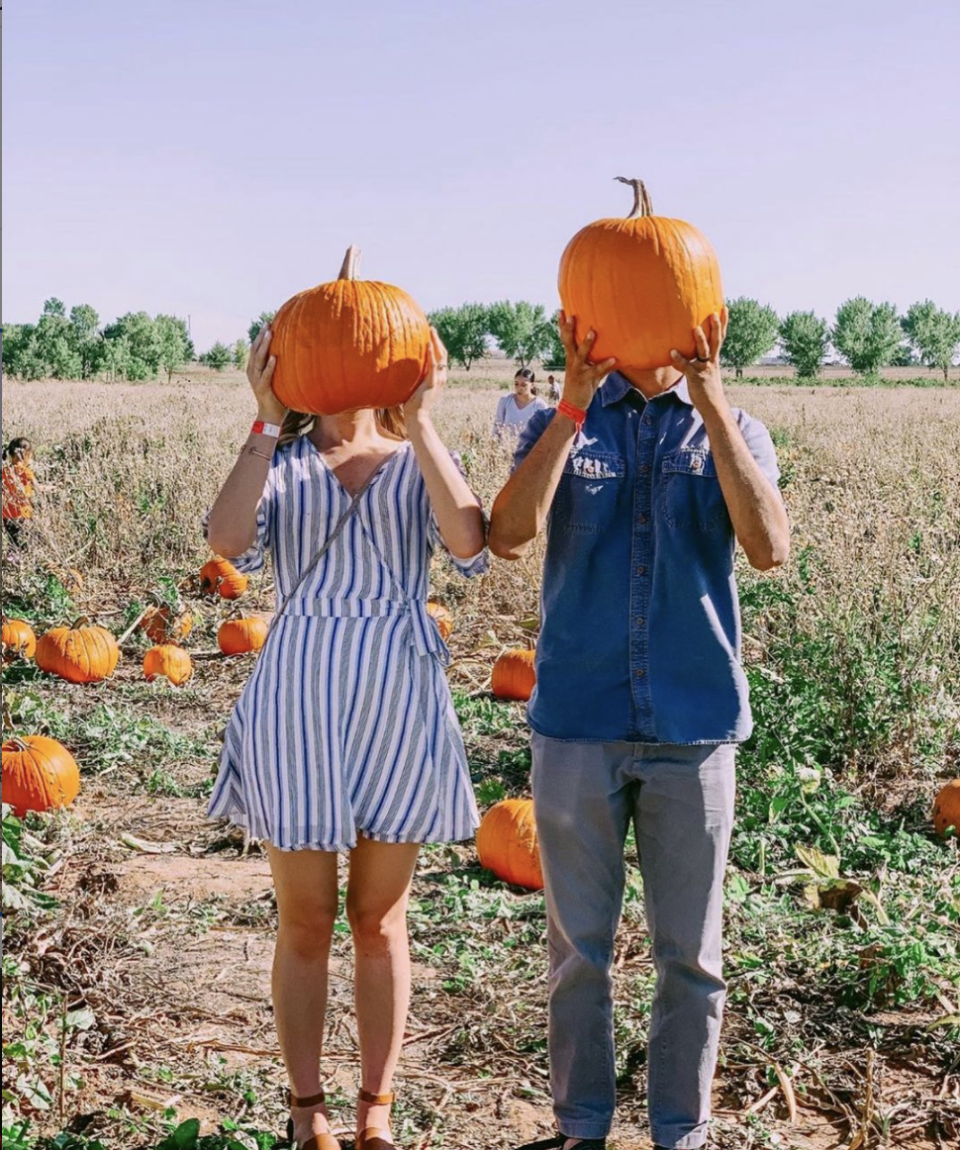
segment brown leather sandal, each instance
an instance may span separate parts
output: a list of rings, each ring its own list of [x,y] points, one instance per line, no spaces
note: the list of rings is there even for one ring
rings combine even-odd
[[[342,1150],[340,1143],[331,1134],[320,1134],[312,1137],[302,1144],[295,1141],[295,1127],[292,1116],[288,1122],[287,1133],[290,1146],[296,1150]],[[317,1094],[306,1098],[299,1098],[288,1092],[287,1100],[289,1108],[293,1109],[312,1108],[326,1103],[326,1096],[323,1090]]]
[[[374,1127],[368,1127],[360,1134],[356,1144],[356,1150],[397,1150],[389,1129]],[[360,1100],[371,1105],[380,1106],[392,1106],[396,1097],[394,1093],[377,1095],[361,1089],[359,1093]]]

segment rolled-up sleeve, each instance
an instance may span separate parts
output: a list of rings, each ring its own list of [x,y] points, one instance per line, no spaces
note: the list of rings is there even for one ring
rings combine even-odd
[[[775,448],[769,431],[763,423],[741,411],[738,420],[739,427],[749,450],[773,488],[778,491],[780,474]]]
[[[516,471],[525,459],[551,422],[556,414],[555,409],[545,407],[543,410],[538,410],[529,420],[523,429],[519,437],[513,460],[512,471]]]
[[[428,528],[429,543],[432,551],[442,550],[457,570],[466,578],[472,578],[486,573],[489,568],[489,554],[485,546],[476,556],[470,558],[462,559],[452,555],[444,543],[436,516],[431,505],[430,510]],[[461,475],[467,480],[467,476],[460,455],[456,452],[449,452]],[[484,525],[486,533],[486,515]]]

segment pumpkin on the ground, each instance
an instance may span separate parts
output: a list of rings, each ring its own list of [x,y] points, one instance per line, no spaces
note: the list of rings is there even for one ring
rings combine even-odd
[[[267,640],[268,626],[264,619],[254,616],[228,620],[222,623],[218,631],[218,644],[224,655],[233,655],[259,651]]]
[[[179,686],[188,681],[193,672],[192,660],[187,652],[180,647],[170,644],[162,644],[150,648],[144,656],[143,669],[146,679],[151,682],[158,677],[165,677],[174,685]]]
[[[685,221],[654,216],[651,200],[642,181],[617,178],[634,188],[635,205],[629,218],[600,219],[580,230],[567,245],[560,262],[559,291],[566,315],[575,318],[578,342],[592,329],[596,336],[590,359],[596,363],[615,356],[618,368],[650,369],[671,366],[670,351],[675,348],[688,357],[696,354],[692,331],[712,314],[721,314],[724,302],[719,265],[714,248],[700,231]]]
[[[98,682],[110,676],[115,670],[120,657],[120,652],[115,637],[104,628],[80,621],[71,627],[58,627],[47,632],[38,640],[36,652],[36,664],[43,671],[54,674],[72,683],[89,683]]]
[[[193,616],[185,612],[176,616],[168,605],[149,607],[141,620],[140,626],[153,644],[166,644],[172,641],[185,639],[193,629]]]
[[[476,843],[481,864],[505,882],[532,890],[542,890],[544,885],[532,799],[512,799],[499,802],[489,809],[484,816],[477,834]]]
[[[338,279],[296,294],[281,307],[271,325],[271,353],[276,359],[272,388],[280,402],[293,411],[317,414],[332,414],[364,408],[388,408],[406,403],[423,379],[431,336],[428,320],[419,305],[406,292],[389,284],[358,280],[360,250],[349,248]]]
[[[41,812],[68,805],[76,798],[80,788],[80,775],[78,765],[68,750],[55,740],[44,736],[35,735],[24,738],[11,738],[2,744],[2,802],[11,806],[17,816],[21,817],[29,811]]]
[[[435,622],[442,638],[445,643],[450,637],[454,628],[453,615],[445,606],[436,600],[429,600],[425,609]]]
[[[960,779],[955,779],[945,785],[940,791],[935,801],[933,812],[933,821],[937,833],[945,837],[951,834],[960,839]]]
[[[503,700],[526,701],[530,699],[536,684],[535,661],[536,654],[534,650],[514,649],[505,652],[499,656],[493,667],[491,683],[493,695]]]
[[[203,593],[212,595],[217,594],[223,599],[234,600],[243,595],[247,588],[249,580],[245,574],[240,573],[232,563],[220,557],[216,557],[205,563],[200,572],[200,586]]]
[[[32,659],[36,652],[37,640],[34,630],[27,621],[19,619],[4,619],[2,623],[2,650],[4,661],[8,661],[18,656],[25,659]]]

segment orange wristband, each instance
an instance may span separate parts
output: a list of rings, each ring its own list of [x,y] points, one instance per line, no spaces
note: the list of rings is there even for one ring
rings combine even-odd
[[[584,424],[587,415],[586,411],[565,400],[561,400],[557,408],[558,414],[565,415],[574,421],[578,434],[580,433]]]

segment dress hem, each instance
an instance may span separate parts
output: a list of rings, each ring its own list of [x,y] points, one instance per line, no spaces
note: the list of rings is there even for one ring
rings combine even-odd
[[[329,844],[306,838],[302,838],[283,843],[275,843],[269,831],[252,828],[242,813],[226,813],[208,814],[208,822],[226,821],[229,825],[242,830],[252,839],[270,844],[283,853],[290,853],[309,850],[330,853],[348,853],[356,849],[360,837],[373,841],[389,844],[432,845],[462,842],[473,839],[479,824],[479,820],[468,830],[461,833],[432,835],[422,838],[411,838],[399,833],[378,832],[359,828],[357,836],[352,842]]]

